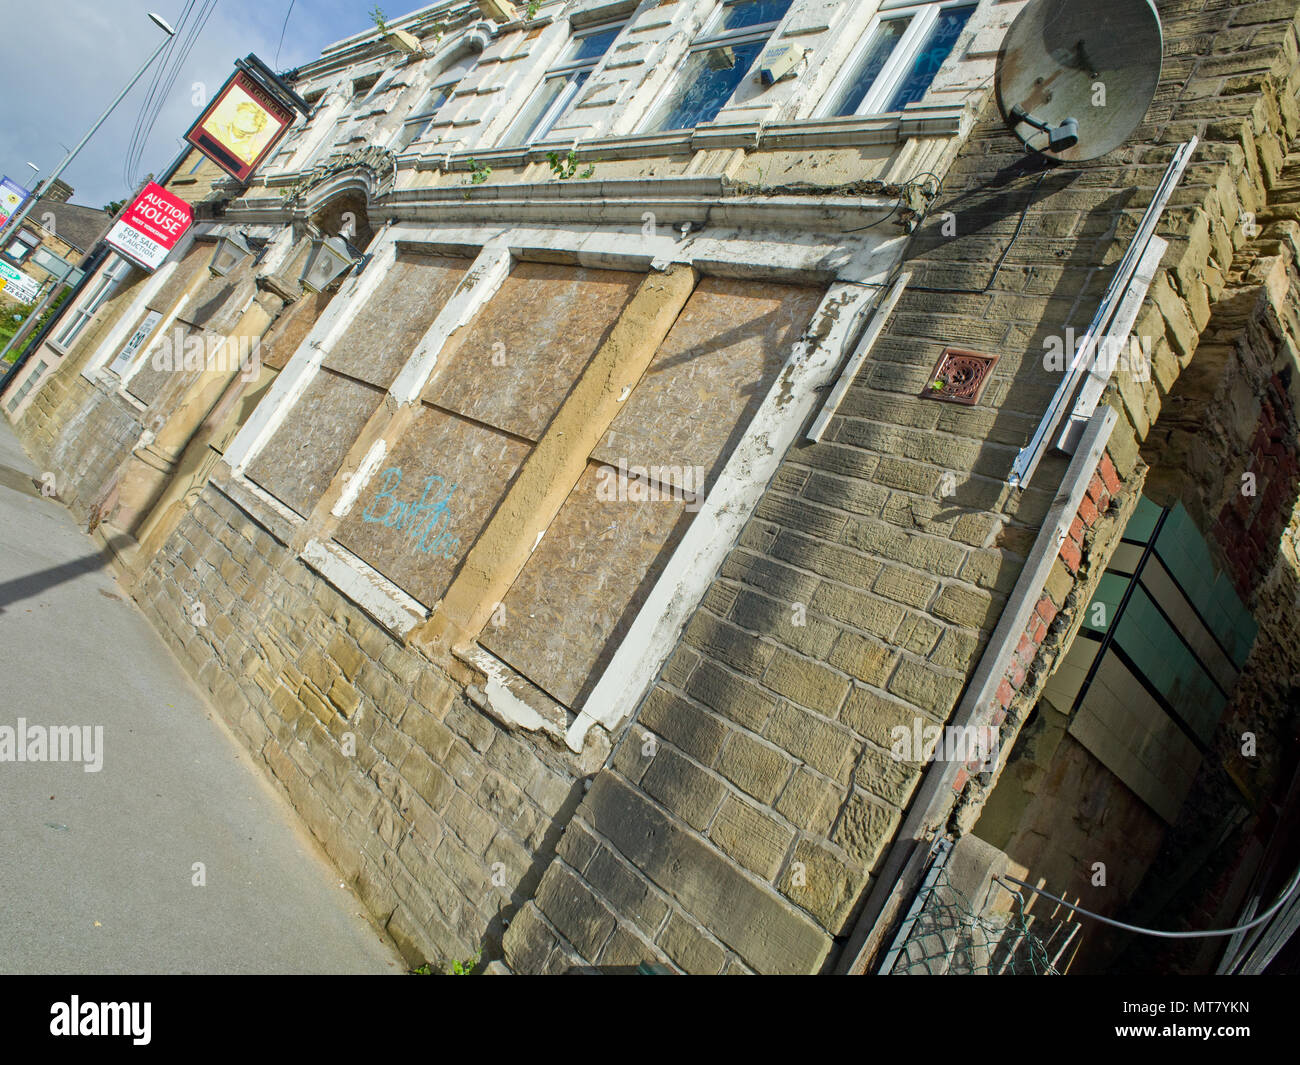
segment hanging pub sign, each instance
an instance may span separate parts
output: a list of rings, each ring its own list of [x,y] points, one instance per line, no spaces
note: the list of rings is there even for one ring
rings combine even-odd
[[[240,182],[246,180],[269,153],[294,120],[294,111],[257,79],[241,68],[232,75],[186,135],[185,140]]]
[[[121,254],[145,269],[152,271],[158,268],[192,223],[193,217],[190,205],[151,181],[141,192],[112,227],[104,240]]]

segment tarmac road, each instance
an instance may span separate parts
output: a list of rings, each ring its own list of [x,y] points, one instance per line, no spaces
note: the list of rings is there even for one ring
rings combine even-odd
[[[362,911],[284,799],[241,747],[104,566],[103,557],[58,502],[42,497],[31,479],[38,476],[5,421],[0,422],[0,973],[401,973],[405,966]],[[80,762],[18,761],[20,717],[30,751],[41,731],[54,726],[91,726]],[[98,772],[85,769],[102,756]],[[93,741],[102,726],[102,747]]]

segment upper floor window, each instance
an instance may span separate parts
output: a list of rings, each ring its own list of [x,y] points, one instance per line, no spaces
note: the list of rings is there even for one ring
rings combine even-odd
[[[21,230],[12,238],[11,242],[4,250],[4,255],[10,262],[21,263],[25,261],[40,243],[40,238],[35,234],[27,230]]]
[[[505,134],[501,145],[526,145],[545,138],[570,109],[598,64],[623,28],[621,24],[600,27],[577,34],[556,63],[548,71],[543,82]]]
[[[701,123],[712,121],[732,97],[791,5],[791,0],[727,0],[715,15],[705,35],[693,45],[685,66],[667,95],[653,112],[645,128],[648,132],[693,128]]]
[[[822,116],[866,115],[899,111],[907,104],[922,99],[948,56],[977,5],[954,3],[932,3],[897,8],[882,12],[866,34],[828,97]]]
[[[447,67],[436,77],[433,84],[424,94],[405,120],[392,145],[394,151],[401,152],[425,135],[440,109],[454,93],[458,84],[477,62],[478,53],[470,52],[462,56]]]

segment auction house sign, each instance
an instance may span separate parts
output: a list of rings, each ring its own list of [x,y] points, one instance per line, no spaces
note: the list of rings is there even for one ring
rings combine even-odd
[[[249,74],[241,70],[234,73],[184,138],[234,178],[244,182],[272,149],[294,120],[294,112]]]
[[[192,211],[188,204],[154,183],[149,183],[109,232],[106,242],[120,253],[140,266],[151,271],[156,270],[192,223]]]

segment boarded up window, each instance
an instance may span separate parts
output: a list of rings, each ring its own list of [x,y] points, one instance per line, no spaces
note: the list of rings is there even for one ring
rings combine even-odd
[[[690,521],[683,502],[669,498],[637,503],[619,500],[617,491],[604,491],[609,475],[593,462],[559,512],[506,597],[503,624],[488,627],[479,642],[563,704],[574,707],[596,678],[596,666],[605,664],[616,649],[634,615],[628,604],[643,600]]]
[[[261,361],[263,365],[278,370],[282,369],[304,340],[332,298],[333,292],[316,294],[305,292],[301,297],[285,308],[262,340],[261,347]]]
[[[426,393],[424,410],[395,444],[385,462],[335,533],[336,540],[430,607],[443,596],[463,558],[498,505],[540,435],[612,327],[644,275],[552,264],[517,263],[500,289],[440,358],[436,378]]]
[[[249,477],[305,517],[326,489],[361,430],[384,398],[384,391],[362,382],[322,369],[311,382],[274,435],[247,470]]]
[[[141,361],[140,365],[125,386],[129,393],[152,410],[169,410],[201,372],[206,350],[203,330],[194,328],[175,320],[164,333],[154,337]]]
[[[643,279],[643,274],[552,264],[517,262],[498,292],[469,327],[463,340],[440,360],[440,368],[425,392],[426,401],[536,442]]]
[[[615,466],[621,458],[630,466],[659,467],[670,482],[681,487],[679,471],[702,467],[710,484],[771,387],[792,348],[806,328],[821,299],[822,290],[706,277],[693,293],[636,389],[626,402],[593,456]]]
[[[480,643],[565,705],[578,709],[616,650],[694,515],[680,490],[701,497],[738,442],[823,297],[819,289],[708,278],[695,291],[573,491],[505,597],[502,624],[487,626]]]
[[[323,365],[386,390],[464,277],[468,260],[403,252],[332,348]]]
[[[148,406],[152,413],[170,413],[175,403],[201,372],[207,355],[218,351],[219,336],[209,334],[203,327],[220,312],[233,310],[228,305],[242,284],[247,289],[253,258],[246,257],[241,266],[226,277],[208,277],[176,315],[171,326],[155,337],[125,387],[130,394]]]
[[[401,253],[374,293],[348,325],[310,385],[247,471],[250,478],[306,517],[333,478],[366,423],[382,401],[386,391],[461,280],[468,264],[464,259]],[[273,337],[275,357],[286,360],[297,346],[291,336],[298,330],[304,338],[319,311],[308,306],[301,312],[312,321],[285,324],[284,334]]]
[[[335,539],[426,605],[432,606],[445,592],[458,562],[483,528],[531,448],[524,442],[432,408],[423,407],[335,533]]]

